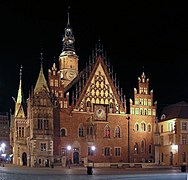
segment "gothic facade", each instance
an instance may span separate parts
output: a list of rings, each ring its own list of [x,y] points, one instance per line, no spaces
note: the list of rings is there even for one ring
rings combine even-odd
[[[138,91],[135,87],[133,100],[129,99],[130,107],[130,113],[129,113],[125,97],[122,90],[117,82],[116,78],[111,69],[106,57],[103,52],[103,47],[99,40],[86,67],[81,71],[78,70],[79,57],[76,53],[75,46],[75,39],[68,17],[68,21],[63,39],[63,48],[59,58],[59,65],[53,63],[52,68],[48,70],[48,76],[47,81],[44,75],[42,63],[37,82],[34,89],[31,91],[26,103],[22,99],[22,67],[20,70],[20,81],[17,100],[15,104],[15,111],[11,118],[10,143],[12,147],[14,164],[32,166],[49,166],[53,163],[61,163],[62,166],[66,166],[67,159],[70,159],[73,164],[80,164],[90,162],[101,164],[119,162],[131,163],[142,162],[155,162],[155,144],[154,139],[156,112],[156,103],[153,102],[153,90],[149,90],[149,80],[143,71],[138,80]]]

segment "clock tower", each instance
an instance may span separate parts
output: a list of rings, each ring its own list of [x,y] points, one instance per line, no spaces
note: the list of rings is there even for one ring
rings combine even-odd
[[[61,80],[65,88],[78,74],[78,57],[76,54],[74,45],[75,43],[75,41],[71,26],[70,27],[69,14],[68,12],[68,20],[67,25],[65,29],[65,33],[63,37],[63,47],[61,55],[60,53],[59,62],[59,67]]]

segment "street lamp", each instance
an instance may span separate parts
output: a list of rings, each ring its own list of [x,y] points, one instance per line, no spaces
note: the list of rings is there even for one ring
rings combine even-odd
[[[67,149],[68,153],[67,154],[68,158],[66,163],[68,166],[68,168],[70,168],[71,160],[71,158],[69,158],[69,151],[73,148],[69,145],[68,144]]]

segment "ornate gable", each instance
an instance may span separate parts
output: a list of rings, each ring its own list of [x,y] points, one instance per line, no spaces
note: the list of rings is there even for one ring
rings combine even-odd
[[[99,56],[96,58],[96,62],[84,87],[82,93],[79,98],[76,104],[76,108],[80,111],[86,111],[90,108],[91,111],[93,111],[93,105],[98,104],[102,104],[111,107],[112,112],[115,113],[119,113],[123,111],[123,107],[122,103],[120,99],[120,95],[119,95],[116,87],[114,86],[113,81],[110,76],[105,63],[104,62],[103,57]]]

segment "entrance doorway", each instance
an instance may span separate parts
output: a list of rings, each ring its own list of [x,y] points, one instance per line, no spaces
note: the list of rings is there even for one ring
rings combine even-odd
[[[27,154],[24,152],[23,151],[22,158],[23,166],[27,166]]]
[[[74,152],[73,155],[73,164],[79,164],[79,152]]]

